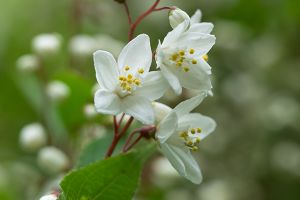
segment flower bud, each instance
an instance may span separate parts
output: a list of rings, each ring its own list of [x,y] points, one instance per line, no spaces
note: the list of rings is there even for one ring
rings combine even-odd
[[[46,88],[46,92],[49,98],[56,102],[59,101],[63,100],[68,97],[70,93],[70,89],[69,88],[64,82],[56,80],[49,83]]]
[[[53,194],[48,194],[50,195],[45,195],[40,198],[40,200],[57,200],[57,195]]]
[[[63,152],[59,149],[55,147],[45,147],[39,151],[37,160],[40,167],[44,170],[50,173],[57,173],[61,172],[66,169],[69,163],[69,160],[65,153]]]
[[[190,20],[190,18],[187,13],[182,10],[178,8],[174,8],[176,9],[170,11],[169,14],[169,20],[170,24],[173,29],[177,27],[180,24],[186,20]]]
[[[19,58],[18,59],[16,63],[17,68],[21,71],[27,72],[31,72],[37,70],[39,66],[38,60],[36,56],[35,55],[31,55],[27,54],[29,55],[24,55]]]
[[[20,133],[20,143],[22,147],[26,150],[31,151],[35,151],[37,150],[46,144],[47,140],[46,133],[42,125],[38,123],[32,123],[23,127]]]
[[[94,104],[88,104],[84,106],[84,114],[86,117],[86,118],[90,119],[95,117],[97,114]]]
[[[154,108],[155,122],[158,123],[170,112],[171,112],[172,109],[166,105],[158,102],[153,102],[152,104],[153,110]]]
[[[93,37],[86,35],[75,35],[71,40],[69,44],[69,49],[71,53],[75,56],[82,57],[80,58],[85,57],[92,56],[93,52],[97,50],[96,43],[95,39]]]
[[[39,55],[44,57],[53,55],[59,52],[59,51],[61,47],[61,39],[59,35],[55,34],[39,34],[41,35],[37,35],[32,41],[32,47],[33,51]]]

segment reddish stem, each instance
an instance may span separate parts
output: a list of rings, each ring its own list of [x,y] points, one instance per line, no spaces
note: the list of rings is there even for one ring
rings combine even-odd
[[[157,8],[152,11],[155,11],[168,10],[172,10],[174,8],[170,7],[159,7],[161,8]]]
[[[130,13],[127,2],[126,1],[123,3],[127,16],[129,25],[133,24],[132,23],[132,21]]]
[[[131,24],[128,36],[129,41],[132,40],[134,32],[137,26],[144,18],[150,14],[155,10],[157,5],[159,4],[160,0],[156,0],[155,2],[148,10],[138,17],[136,21],[132,24]]]
[[[110,157],[113,153],[119,141],[123,135],[124,135],[131,124],[134,118],[132,117],[131,116],[125,125],[120,133],[118,131],[120,127],[119,128],[119,124],[117,124],[116,118],[114,115],[114,137],[112,142],[106,154],[105,158],[106,158]]]
[[[120,125],[121,125],[125,115],[125,113],[123,113],[120,118],[118,123],[120,127]]]

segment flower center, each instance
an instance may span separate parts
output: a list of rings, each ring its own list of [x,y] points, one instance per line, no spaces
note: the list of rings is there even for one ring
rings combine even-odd
[[[136,88],[141,86],[142,84],[141,76],[144,72],[144,70],[143,68],[139,68],[137,71],[137,73],[132,72],[132,67],[131,67],[127,65],[123,67],[122,75],[119,76],[119,85],[123,93],[129,94],[136,89]]]
[[[191,49],[185,50],[183,49],[176,52],[170,55],[169,58],[170,62],[174,64],[175,65],[177,69],[181,70],[184,72],[189,72],[191,66],[196,64],[198,63],[197,59],[194,54],[195,54],[195,51],[192,47]],[[201,57],[206,61],[208,61],[208,57],[207,54],[206,54]]]
[[[187,146],[190,150],[194,151],[197,151],[198,149],[198,144],[199,144],[201,139],[200,138],[200,134],[202,131],[202,129],[198,127],[199,128],[191,128],[185,131],[183,131],[179,132],[179,136],[183,141],[186,147]]]

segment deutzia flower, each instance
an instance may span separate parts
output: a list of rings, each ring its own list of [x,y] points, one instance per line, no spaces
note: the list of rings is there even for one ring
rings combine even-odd
[[[188,14],[182,10],[178,8],[174,8],[176,9],[172,9],[169,13],[169,21],[172,28],[176,28],[179,24],[186,20],[190,20],[190,18]]]
[[[192,182],[198,184],[202,182],[202,177],[200,169],[197,163],[193,157],[191,151],[197,151],[199,142],[202,140],[212,132],[214,131],[216,124],[214,120],[206,116],[204,116],[198,113],[191,113],[189,112],[199,105],[206,96],[206,92],[202,92],[201,94],[183,102],[176,106],[173,110],[169,109],[170,111],[161,121],[157,126],[156,137],[159,143],[162,152],[168,159],[172,165],[178,172],[182,176],[188,179]],[[154,107],[159,105],[159,103],[154,103]]]
[[[143,123],[148,124],[152,124],[154,121],[154,113],[150,102],[161,97],[167,88],[167,83],[159,71],[152,72],[148,72],[152,61],[152,54],[150,44],[150,40],[148,36],[144,34],[141,34],[127,44],[122,50],[116,62],[112,54],[108,52],[100,50],[94,53],[94,61],[96,72],[96,78],[101,88],[95,93],[95,106],[97,111],[101,113],[116,115],[123,112],[134,117]]]
[[[211,68],[206,61],[207,61],[207,54],[215,42],[215,36],[210,34],[213,27],[212,23],[197,23],[200,19],[201,15],[200,11],[189,20],[185,20],[170,32],[167,34],[162,43],[159,43],[156,53],[156,57],[157,67],[160,68],[164,76],[176,94],[180,95],[182,91],[182,87],[202,91],[210,91],[212,87],[210,78],[211,72]]]

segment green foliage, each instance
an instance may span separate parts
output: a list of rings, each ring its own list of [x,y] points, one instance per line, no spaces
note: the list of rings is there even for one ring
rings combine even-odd
[[[106,159],[89,165],[78,170],[74,171],[67,175],[61,183],[61,186],[63,191],[64,197],[60,197],[60,200],[64,199],[69,200],[104,200],[127,200],[131,199],[138,185],[139,176],[143,163],[153,150],[153,146],[151,145],[139,151],[135,151]]]

